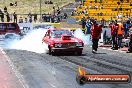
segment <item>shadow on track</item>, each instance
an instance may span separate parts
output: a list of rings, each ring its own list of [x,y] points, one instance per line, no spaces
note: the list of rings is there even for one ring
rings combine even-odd
[[[108,54],[106,53],[93,53],[96,54]]]
[[[57,53],[53,56],[88,56],[86,54],[78,55],[74,53]]]

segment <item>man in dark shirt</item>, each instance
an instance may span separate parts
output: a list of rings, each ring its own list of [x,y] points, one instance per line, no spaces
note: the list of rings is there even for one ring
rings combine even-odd
[[[34,17],[34,22],[38,21],[37,20],[37,14],[35,12]]]
[[[17,15],[14,11],[13,15],[14,17],[14,22],[17,23]]]
[[[8,22],[10,22],[10,17],[8,12],[6,13],[7,21]]]
[[[1,21],[4,22],[4,13],[2,11],[1,16]]]

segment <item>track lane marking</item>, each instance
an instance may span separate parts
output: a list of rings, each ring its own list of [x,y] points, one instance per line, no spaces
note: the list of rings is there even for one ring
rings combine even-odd
[[[118,50],[113,50],[109,48],[101,47],[98,48],[103,49],[105,50],[118,52],[122,53],[126,53],[126,51]],[[90,47],[92,47],[91,45]]]
[[[4,51],[0,46],[0,50],[8,62],[9,64],[9,68],[10,66],[15,75],[18,79],[23,88],[29,88],[28,84],[25,82],[23,75],[19,73],[13,63]]]

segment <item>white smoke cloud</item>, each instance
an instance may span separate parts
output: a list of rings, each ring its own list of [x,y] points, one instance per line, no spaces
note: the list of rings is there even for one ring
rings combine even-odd
[[[44,29],[38,28],[40,29],[33,30],[25,36],[24,37],[23,39],[19,40],[12,41],[9,43],[9,47],[7,48],[21,50],[25,50],[38,53],[46,53],[48,49],[47,45],[44,43],[42,43],[42,39],[44,36],[47,30],[48,29]],[[91,43],[90,39],[90,35],[85,35],[81,29],[77,29],[76,31],[74,31],[75,38],[76,37],[83,40],[84,44],[87,45],[85,44],[90,44]]]
[[[46,44],[43,43],[42,45],[42,39],[44,36],[46,32],[46,29],[37,29],[35,30],[34,30],[29,33],[21,40],[13,42],[10,48],[13,49],[21,50],[25,50],[38,53],[46,53],[47,49],[47,48]]]
[[[85,35],[81,29],[79,28],[74,31],[74,36],[82,40],[83,40],[84,44],[87,45],[85,44],[90,44],[91,43],[90,36],[91,35]]]

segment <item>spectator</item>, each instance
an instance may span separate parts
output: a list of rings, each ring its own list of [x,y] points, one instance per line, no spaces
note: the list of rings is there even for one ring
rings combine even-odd
[[[57,14],[58,16],[61,12],[59,6],[57,10]]]
[[[88,9],[87,5],[86,7],[85,5],[84,9]]]
[[[117,5],[120,5],[120,2],[117,2]]]
[[[100,9],[104,9],[104,7],[105,6],[101,5]]]
[[[91,6],[90,4],[89,9],[92,9],[92,5]]]
[[[67,19],[68,16],[67,13],[64,13],[64,19]]]
[[[53,4],[52,0],[51,2],[50,0],[50,4]]]
[[[74,11],[78,10],[76,9],[78,8],[74,8]]]
[[[121,0],[119,1],[123,3],[123,0]]]
[[[84,8],[83,14],[87,14],[87,12]]]
[[[14,20],[11,18],[13,18],[13,14],[10,14],[10,21]]]
[[[28,14],[29,20],[29,22],[32,23],[32,14],[30,13]]]
[[[129,3],[129,0],[126,0],[127,3]]]
[[[103,27],[106,25],[106,20],[103,18],[102,17],[101,24]]]
[[[10,16],[8,12],[6,12],[7,22],[10,22]]]
[[[74,16],[74,12],[72,10],[71,15],[72,16]]]
[[[17,15],[14,11],[13,15],[14,17],[14,22],[17,23]]]
[[[15,2],[14,6],[17,6],[17,2]]]
[[[37,14],[35,12],[34,17],[34,22],[38,21],[37,20]]]
[[[119,18],[123,18],[123,14],[121,12],[118,16]]]
[[[21,16],[19,19],[19,23],[23,23],[23,20]]]
[[[28,21],[26,17],[25,19],[25,23],[29,22]]]
[[[125,25],[125,29],[124,27],[125,31],[124,29],[125,35],[126,36],[130,35],[129,34],[129,29],[131,25],[129,20],[128,20]]]
[[[103,16],[103,13],[101,11],[100,16]]]
[[[54,16],[51,16],[51,23],[54,23]]]
[[[2,12],[0,8],[0,12],[1,22],[2,20]]]
[[[96,53],[97,51],[98,46],[98,42],[101,36],[101,33],[102,29],[100,25],[98,25],[96,21],[93,21],[92,28],[91,28],[92,42],[93,42],[92,47],[92,53]]]
[[[122,11],[122,8],[120,6],[119,10]]]
[[[95,8],[97,11],[98,7],[95,3]]]
[[[4,22],[4,13],[2,11],[1,16],[1,21]]]
[[[8,12],[7,11],[7,7],[5,5],[4,9],[4,13]]]
[[[130,2],[130,6],[132,6],[132,2]]]
[[[100,3],[102,3],[102,0],[100,0]]]
[[[80,4],[79,9],[82,9],[82,4]]]
[[[111,30],[112,42],[112,48],[110,48],[114,50],[118,49],[117,44],[117,31],[114,21],[112,21],[112,24],[110,26]]]

